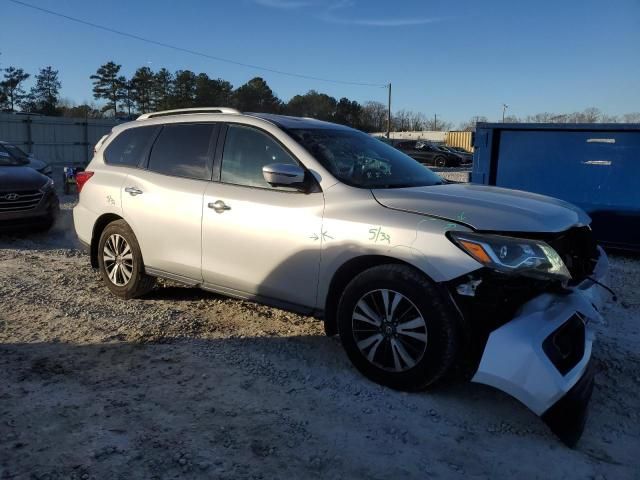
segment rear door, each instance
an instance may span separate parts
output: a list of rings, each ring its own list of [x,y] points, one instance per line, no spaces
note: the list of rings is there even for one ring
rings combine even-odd
[[[145,265],[150,268],[201,282],[201,236],[202,202],[205,189],[211,178],[214,147],[219,126],[212,123],[176,123],[163,126],[151,148],[146,168],[131,171],[123,184],[122,199],[124,216],[133,229],[140,244]]]
[[[323,192],[303,193],[290,189],[270,186],[263,178],[262,166],[273,163],[300,163],[273,136],[256,128],[232,124],[227,127],[222,155],[220,181],[210,183],[205,193],[203,208],[203,247],[202,260],[204,281],[222,291],[250,298],[281,301],[293,306],[314,307],[316,298],[321,248],[323,243],[322,218],[324,207]]]

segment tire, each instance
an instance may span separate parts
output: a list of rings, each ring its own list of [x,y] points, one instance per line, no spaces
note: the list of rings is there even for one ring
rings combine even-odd
[[[434,163],[435,161],[435,165],[439,167],[445,167],[446,165],[446,159],[443,157],[436,157]]]
[[[457,355],[459,343],[459,321],[450,300],[442,296],[435,285],[423,273],[404,265],[391,264],[373,267],[357,275],[346,287],[338,305],[338,328],[342,344],[350,360],[361,373],[372,381],[398,390],[413,391],[422,390],[438,381],[451,367]],[[398,294],[402,297],[391,315],[392,322],[381,321],[379,328],[375,323],[383,318],[381,305],[385,304],[383,291],[387,291],[387,312],[392,311],[392,307]],[[412,308],[418,313],[422,323],[415,317]],[[396,346],[400,343],[403,351]]]
[[[50,230],[54,226],[59,215],[59,206],[57,198],[56,203],[49,208],[47,216],[44,219],[42,223],[35,229],[39,232],[46,232]]]
[[[42,224],[38,226],[36,230],[39,232],[46,232],[50,230],[53,226],[55,223],[55,217],[53,216],[49,216],[44,220]]]
[[[144,274],[144,262],[137,239],[128,224],[123,220],[117,220],[107,225],[100,237],[98,248],[98,260],[101,277],[111,292],[120,298],[127,299],[135,298],[143,295],[151,290],[155,283],[155,278]]]

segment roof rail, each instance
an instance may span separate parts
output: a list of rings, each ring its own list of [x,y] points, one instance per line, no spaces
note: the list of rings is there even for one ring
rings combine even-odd
[[[216,113],[231,114],[240,114],[241,112],[235,109],[226,107],[197,107],[195,108],[191,108],[177,109],[155,112],[146,113],[139,116],[136,121],[159,117],[186,114],[208,114]]]

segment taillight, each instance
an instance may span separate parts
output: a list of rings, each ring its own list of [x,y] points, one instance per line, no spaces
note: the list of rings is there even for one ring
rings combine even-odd
[[[90,171],[82,171],[76,173],[76,182],[77,192],[80,193],[82,189],[85,184],[94,174],[94,172]]]

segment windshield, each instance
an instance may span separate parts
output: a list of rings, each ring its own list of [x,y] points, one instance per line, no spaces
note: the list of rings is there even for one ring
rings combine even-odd
[[[8,144],[0,144],[0,166],[20,166],[25,165],[29,163],[27,156],[18,148]]]
[[[288,133],[338,179],[349,185],[361,188],[395,188],[438,185],[444,183],[441,177],[400,151],[364,133],[355,130],[329,129],[289,129]]]

